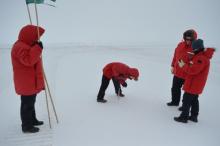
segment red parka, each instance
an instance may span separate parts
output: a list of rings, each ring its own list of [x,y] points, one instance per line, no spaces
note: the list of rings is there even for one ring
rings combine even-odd
[[[127,79],[131,77],[137,78],[139,77],[139,73],[138,69],[134,68],[130,68],[128,65],[118,62],[114,62],[107,64],[103,69],[103,75],[109,79],[113,78],[113,77],[119,81],[121,85],[122,84],[127,80],[125,79]]]
[[[42,48],[38,45],[35,43],[38,39],[37,31],[37,27],[32,25],[28,25],[24,27],[20,30],[20,31],[18,39],[13,46],[12,50],[11,51],[11,55],[13,70],[13,74],[15,89],[16,93],[20,95],[30,95],[38,93],[42,90],[44,89],[44,82],[41,57],[42,52]],[[40,27],[39,28],[39,32],[40,36],[44,33],[44,29]]]
[[[172,61],[171,66],[172,66],[174,70],[173,69],[173,74],[178,77],[184,79],[186,75],[184,71],[178,66],[178,62],[182,56],[187,55],[187,52],[192,52],[192,50],[191,45],[186,45],[188,44],[184,41],[182,41],[182,43],[181,41],[175,49],[174,55]],[[197,34],[193,29],[194,33],[194,39],[196,39],[197,38]]]
[[[210,63],[210,59],[211,59],[214,52],[214,49],[212,48],[207,48],[206,51],[202,52],[199,53],[193,56],[190,62],[188,62],[189,61],[183,59],[185,63],[186,61],[187,63],[183,66],[182,70],[186,73],[186,76],[184,84],[183,89],[185,92],[198,95],[201,94],[205,86],[207,79],[209,71]]]

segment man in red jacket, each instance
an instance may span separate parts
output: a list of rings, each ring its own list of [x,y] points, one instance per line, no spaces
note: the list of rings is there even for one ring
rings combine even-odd
[[[210,60],[215,50],[216,49],[210,48],[204,49],[203,40],[199,39],[198,40],[192,42],[192,47],[194,55],[193,56],[185,57],[183,56],[178,62],[179,67],[183,69],[183,70],[186,74],[185,81],[183,88],[184,92],[183,99],[183,104],[182,108],[183,108],[182,112],[179,117],[174,117],[174,121],[180,122],[187,123],[188,119],[194,122],[198,122],[198,119],[197,119],[199,111],[199,103],[198,98],[200,93],[201,94],[205,86],[207,79],[209,71],[210,65]],[[191,114],[189,117],[189,113],[191,107]]]
[[[37,26],[32,25],[28,25],[23,27],[20,31],[18,39],[13,46],[11,51],[11,55],[13,70],[13,74],[15,89],[16,93],[21,96],[21,102],[20,113],[22,124],[22,131],[25,133],[34,133],[39,131],[39,128],[33,126],[42,125],[44,121],[38,121],[36,117],[35,108],[35,104],[37,93],[44,89],[44,83],[43,70],[42,65],[41,58],[43,47],[42,42],[38,41],[38,33]],[[45,30],[39,26],[39,35],[41,36]]]
[[[191,30],[188,30],[183,33],[183,37],[184,41],[180,42],[175,50],[175,51],[172,62],[171,67],[171,72],[174,76],[173,75],[173,80],[172,84],[171,93],[172,98],[171,102],[168,102],[167,105],[170,106],[178,106],[180,101],[181,95],[181,89],[183,85],[186,74],[183,70],[183,69],[178,66],[178,61],[180,58],[182,56],[187,54],[187,52],[191,52],[192,50],[191,45],[192,41],[196,39],[197,38],[197,34],[194,30],[190,29]],[[182,109],[180,108],[179,108],[180,110]]]
[[[117,62],[113,62],[106,65],[103,69],[103,73],[101,86],[97,97],[97,102],[99,102],[104,103],[108,101],[104,99],[105,92],[108,86],[111,79],[112,79],[115,89],[115,91],[116,95],[120,97],[124,97],[124,95],[122,92],[120,84],[121,85],[124,87],[127,87],[126,79],[133,79],[136,81],[137,81],[139,76],[139,72],[138,69],[134,68],[131,68],[125,64]]]

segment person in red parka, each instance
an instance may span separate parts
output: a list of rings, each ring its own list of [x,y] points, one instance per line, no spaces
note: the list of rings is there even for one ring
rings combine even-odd
[[[20,113],[22,124],[22,131],[26,133],[34,133],[39,131],[39,128],[33,126],[44,124],[43,121],[38,121],[36,117],[35,108],[35,103],[37,94],[42,90],[44,90],[44,81],[42,63],[41,57],[43,48],[42,42],[38,41],[38,37],[37,26],[31,25],[26,25],[21,29],[19,34],[18,39],[14,44],[11,51],[11,55],[13,70],[13,75],[15,90],[17,94],[21,96],[21,102]],[[42,36],[45,30],[39,26],[39,35]]]
[[[178,106],[180,102],[181,94],[181,89],[184,83],[184,81],[186,74],[183,70],[183,69],[178,66],[178,61],[180,58],[182,56],[187,54],[187,52],[191,52],[192,51],[191,44],[193,40],[197,39],[197,34],[195,30],[191,29],[190,30],[186,30],[183,34],[183,41],[179,43],[175,50],[175,51],[171,65],[171,73],[173,74],[173,78],[171,92],[171,102],[168,102],[167,105],[170,106]],[[181,107],[178,109],[181,110]]]
[[[134,68],[130,68],[128,65],[118,62],[114,62],[107,64],[103,69],[103,73],[101,86],[99,90],[97,98],[97,102],[99,102],[104,103],[108,101],[104,99],[105,93],[106,90],[108,86],[111,79],[112,79],[115,89],[115,91],[116,95],[120,97],[124,97],[124,95],[122,92],[120,84],[121,85],[124,87],[127,87],[126,79],[133,79],[136,81],[137,81],[139,76],[139,72],[138,69]]]
[[[174,117],[174,121],[180,122],[187,123],[188,119],[194,122],[198,122],[199,104],[198,98],[200,94],[202,94],[204,88],[206,83],[209,71],[210,65],[210,60],[215,50],[214,48],[208,48],[204,49],[203,40],[199,39],[198,40],[192,42],[192,47],[194,55],[192,56],[188,56],[188,58],[183,56],[178,62],[179,67],[183,69],[183,70],[186,74],[185,81],[183,87],[184,92],[185,90],[183,97],[183,101],[182,112],[179,117]],[[189,117],[189,113],[191,107],[191,114]]]

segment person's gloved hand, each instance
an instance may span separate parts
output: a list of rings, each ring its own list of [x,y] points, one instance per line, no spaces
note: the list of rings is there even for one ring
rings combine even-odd
[[[181,69],[185,64],[183,61],[184,60],[180,60],[179,62],[178,60],[178,64]]]
[[[127,87],[127,83],[125,81],[124,83],[123,81],[122,86],[126,88]]]
[[[40,41],[36,42],[36,44],[38,44],[43,50],[43,43]]]
[[[174,68],[175,67],[171,66],[171,71],[172,75],[174,72]]]

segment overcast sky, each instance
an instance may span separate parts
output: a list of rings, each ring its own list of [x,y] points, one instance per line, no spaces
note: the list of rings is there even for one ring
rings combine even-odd
[[[187,29],[194,28],[198,33],[198,37],[205,39],[205,45],[212,46],[220,46],[220,27],[219,29],[220,23],[220,1],[218,0],[57,0],[56,4],[56,8],[50,7],[46,5],[38,5],[39,17],[40,25],[46,29],[46,32],[42,39],[47,44],[77,43],[117,45],[145,45],[151,43],[165,44],[176,43],[180,41],[182,37],[182,33]],[[16,41],[20,28],[29,23],[29,20],[25,0],[1,0],[0,11],[0,47],[7,44],[11,45]],[[33,11],[34,9],[33,5],[29,6]],[[32,11],[32,16],[34,20],[34,12]]]

